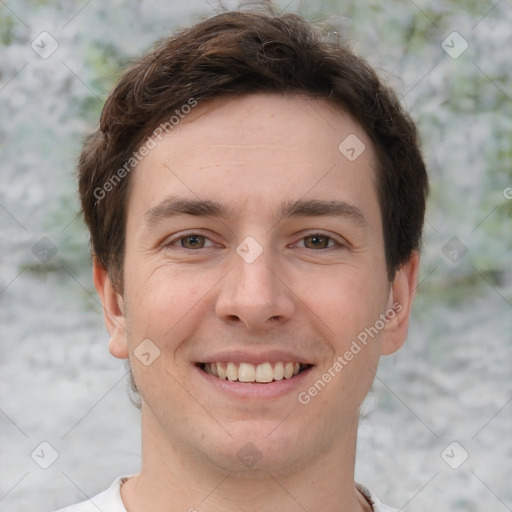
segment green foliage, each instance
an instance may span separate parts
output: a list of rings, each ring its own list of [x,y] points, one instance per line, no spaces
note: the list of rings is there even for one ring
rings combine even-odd
[[[15,22],[11,14],[4,8],[0,8],[0,45],[9,46],[13,40],[13,34]]]
[[[83,98],[80,104],[80,114],[92,125],[97,123],[101,114],[102,109],[108,93],[114,86],[120,73],[121,75],[123,57],[118,49],[115,48],[113,44],[103,44],[98,41],[91,41],[85,51],[84,64],[90,76],[89,85],[93,91],[97,91],[100,98],[92,94]]]

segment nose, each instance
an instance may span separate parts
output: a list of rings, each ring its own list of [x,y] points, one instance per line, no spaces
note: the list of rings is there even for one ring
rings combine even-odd
[[[254,261],[250,262],[246,261],[236,253],[233,256],[233,264],[232,271],[228,273],[217,298],[216,307],[216,314],[218,318],[233,325],[243,325],[247,330],[254,331],[269,329],[285,323],[293,317],[296,307],[293,293],[283,278],[283,273],[278,270],[275,259],[270,256],[270,251],[265,251]]]

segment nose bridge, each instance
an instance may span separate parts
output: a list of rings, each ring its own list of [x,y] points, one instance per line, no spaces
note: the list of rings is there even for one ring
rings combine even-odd
[[[294,309],[292,295],[277,276],[279,275],[277,258],[273,255],[270,247],[261,245],[253,238],[247,237],[237,248],[232,257],[232,269],[219,295],[217,302],[217,315],[224,320],[241,321],[249,328],[263,327],[267,321],[278,319],[282,321],[291,317]]]

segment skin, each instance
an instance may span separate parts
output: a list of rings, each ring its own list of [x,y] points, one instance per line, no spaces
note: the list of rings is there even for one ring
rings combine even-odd
[[[375,188],[375,157],[369,137],[348,115],[324,100],[314,100],[296,95],[264,94],[200,104],[146,156],[133,173],[128,207],[123,292],[117,294],[105,269],[94,264],[95,285],[103,302],[112,355],[129,359],[142,400],[142,471],[122,486],[122,498],[129,512],[170,512],[194,509],[202,511],[362,511],[371,509],[354,484],[355,447],[360,406],[372,384],[380,356],[396,352],[405,341],[418,272],[419,256],[415,251],[390,284],[386,274],[381,215]],[[274,349],[292,351],[313,364],[297,389],[270,399],[251,397],[243,400],[220,391],[200,376],[195,363],[222,349],[258,352]],[[308,389],[346,352],[359,333],[373,325],[396,301],[402,308],[379,332],[306,406],[298,402],[297,393]],[[149,222],[147,213],[170,197],[218,201],[233,210],[230,216],[157,215]],[[311,215],[276,218],[276,213],[283,202],[300,200],[344,201],[362,213],[364,224],[348,215]],[[367,148],[351,163],[337,148],[349,134],[356,134]],[[235,248],[250,235],[263,250],[251,264],[242,259]],[[161,354],[147,367],[133,353],[145,338],[159,348]],[[250,442],[262,457],[253,467],[246,466],[236,454]]]

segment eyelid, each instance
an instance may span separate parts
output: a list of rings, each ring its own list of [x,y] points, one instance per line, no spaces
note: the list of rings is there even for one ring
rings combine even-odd
[[[300,233],[300,238],[297,243],[302,241],[306,238],[316,235],[322,236],[328,238],[335,243],[335,246],[329,247],[322,249],[310,249],[312,250],[319,251],[323,250],[324,251],[328,249],[335,249],[337,245],[337,247],[346,248],[350,247],[350,243],[343,237],[339,235],[335,235],[329,232],[325,232],[322,230],[308,230],[310,231]]]
[[[212,238],[203,233],[202,233],[200,229],[195,229],[197,230],[192,230],[184,232],[180,232],[165,238],[161,245],[164,247],[178,247],[185,250],[189,250],[194,251],[193,249],[188,249],[177,245],[177,242],[184,238],[186,238],[195,235],[200,236],[211,242],[212,245],[208,245],[207,247],[211,247],[217,243],[212,240]]]
[[[330,249],[334,249],[337,247],[346,248],[350,247],[350,243],[344,238],[339,235],[335,235],[329,232],[325,232],[321,230],[308,230],[308,231],[300,233],[300,237],[297,241],[290,245],[295,245],[307,238],[316,235],[326,237],[336,245],[322,249],[311,249],[304,247],[303,248],[308,250],[323,251]],[[212,244],[206,247],[211,247],[219,244],[216,242],[209,236],[201,232],[201,229],[196,229],[183,232],[180,232],[165,238],[161,245],[164,247],[178,247],[182,249],[193,251],[197,251],[199,249],[188,249],[177,245],[177,242],[184,238],[195,235],[203,237]]]

